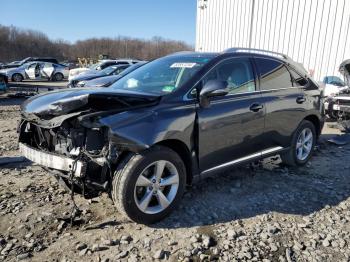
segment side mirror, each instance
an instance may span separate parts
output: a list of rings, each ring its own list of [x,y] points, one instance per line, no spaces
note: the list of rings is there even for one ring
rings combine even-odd
[[[200,106],[205,107],[209,107],[210,103],[210,98],[215,97],[221,96],[225,96],[229,92],[227,88],[228,84],[227,81],[211,80],[209,80],[202,88],[200,92],[199,101],[200,99]]]

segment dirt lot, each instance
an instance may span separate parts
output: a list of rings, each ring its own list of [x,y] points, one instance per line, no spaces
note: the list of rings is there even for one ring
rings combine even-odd
[[[58,184],[55,179],[36,165],[25,162],[0,167],[0,260],[11,261],[21,260],[44,261],[149,261],[161,259],[172,261],[207,261],[211,260],[234,261],[350,261],[350,144],[339,148],[324,141],[339,131],[325,127],[324,133],[311,162],[304,167],[296,169],[290,169],[279,166],[279,157],[273,157],[254,167],[243,167],[210,179],[205,180],[188,189],[179,209],[164,221],[150,227],[129,222],[121,218],[106,194],[91,201],[75,196],[79,207],[84,212],[72,227],[69,222],[69,215],[72,207],[70,197]],[[0,98],[0,157],[18,157],[17,146],[16,126],[19,119],[19,104],[24,100],[4,99]]]

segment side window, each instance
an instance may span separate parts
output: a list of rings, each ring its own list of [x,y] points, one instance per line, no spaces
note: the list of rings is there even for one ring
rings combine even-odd
[[[227,81],[229,90],[229,94],[233,94],[251,92],[255,91],[255,86],[254,75],[252,70],[252,66],[248,58],[235,58],[221,63],[211,70],[203,80],[203,85],[210,80],[216,80]]]
[[[270,59],[259,58],[255,58],[255,60],[260,77],[260,84],[261,90],[269,90],[293,87],[291,75],[284,64],[278,61]]]
[[[308,80],[301,76],[296,72],[292,69],[289,69],[291,76],[292,76],[293,86],[305,86],[308,82]]]
[[[38,63],[32,63],[34,64],[30,64],[28,67],[28,69],[35,68],[37,64]]]

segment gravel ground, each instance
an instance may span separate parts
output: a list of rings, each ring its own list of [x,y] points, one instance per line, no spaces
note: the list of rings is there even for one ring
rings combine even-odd
[[[121,218],[106,194],[92,200],[86,200],[79,196],[74,197],[83,214],[71,227],[69,218],[72,208],[70,196],[49,174],[38,166],[25,162],[0,167],[0,260],[9,261],[25,260],[38,261],[154,261],[160,260],[179,261],[314,261],[350,261],[350,144],[342,147],[335,146],[324,142],[326,138],[339,132],[326,127],[312,161],[302,168],[292,169],[279,166],[279,157],[273,157],[253,166],[242,167],[215,177],[206,179],[188,189],[180,207],[170,217],[150,227],[129,222]],[[24,100],[6,99],[0,98],[0,157],[18,157],[16,127],[19,118],[19,104]]]

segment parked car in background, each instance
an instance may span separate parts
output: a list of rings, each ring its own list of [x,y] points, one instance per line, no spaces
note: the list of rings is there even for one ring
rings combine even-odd
[[[193,52],[174,54],[155,60],[128,74],[108,88],[67,89],[36,96],[25,101],[21,108],[21,121],[19,127],[19,148],[23,155],[33,161],[48,168],[72,189],[86,197],[94,197],[103,192],[109,193],[121,214],[134,221],[142,223],[154,223],[166,217],[179,203],[187,185],[199,179],[222,171],[230,167],[278,154],[286,165],[305,165],[311,157],[314,147],[323,127],[323,117],[321,113],[321,99],[317,83],[296,63],[287,56],[262,50],[234,48],[221,53],[201,53]]]
[[[324,92],[322,92],[325,97],[337,95],[338,94],[344,90],[348,88],[345,83],[340,77],[336,76],[325,76],[323,80],[321,86],[321,90]]]
[[[69,72],[68,67],[59,64],[55,64],[50,62],[29,62],[19,67],[15,68],[2,69],[0,72],[6,75],[10,81],[16,82],[20,82],[26,79],[39,80],[45,79],[55,81],[61,81],[68,78],[68,74]]]
[[[48,62],[56,64],[58,64],[58,63],[57,59],[49,57],[28,57],[20,61],[15,61],[5,65],[1,68],[7,69],[5,68],[14,68],[19,67],[27,63],[31,62],[35,62],[39,61],[44,62]]]
[[[80,82],[78,84],[79,87],[107,87],[113,84],[118,80],[131,72],[144,65],[148,62],[144,61],[143,61],[130,66],[117,75],[113,75],[100,77],[92,80]]]
[[[8,79],[6,75],[2,73],[0,73],[0,93],[5,92],[7,91],[7,87]]]
[[[90,73],[96,71],[102,70],[110,66],[115,65],[131,65],[140,61],[136,60],[130,59],[118,59],[116,60],[102,60],[99,62],[87,68],[77,68],[70,70],[68,80],[70,81],[72,77],[76,76],[82,73]]]
[[[339,67],[339,72],[343,75],[345,82],[338,77],[331,77],[329,83],[325,85],[324,90],[325,101],[324,105],[326,114],[332,119],[336,119],[340,118],[343,120],[350,119],[350,59],[343,61]]]
[[[80,74],[74,77],[73,77],[69,80],[68,87],[71,88],[84,86],[84,81],[86,81],[106,76],[117,75],[118,75],[123,71],[131,65],[114,65],[106,68],[102,70],[98,71],[95,70],[88,73]]]

